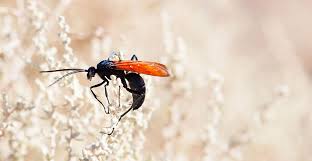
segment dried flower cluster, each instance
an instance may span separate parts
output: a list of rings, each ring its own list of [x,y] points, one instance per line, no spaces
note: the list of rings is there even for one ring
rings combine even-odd
[[[56,158],[64,158],[60,160],[65,160],[108,160],[123,160],[122,158],[129,160],[142,160],[140,153],[143,149],[144,137],[143,131],[147,128],[147,124],[155,105],[151,102],[147,100],[145,103],[147,107],[142,111],[133,112],[122,121],[111,136],[100,133],[101,129],[105,127],[105,122],[114,121],[125,109],[131,105],[131,95],[123,91],[121,94],[122,100],[122,104],[118,105],[115,99],[110,106],[112,113],[110,120],[98,106],[90,94],[89,90],[81,86],[76,76],[69,77],[60,83],[60,87],[65,88],[64,92],[57,91],[58,89],[47,88],[47,82],[52,81],[61,74],[57,74],[52,76],[48,76],[48,81],[44,81],[38,78],[34,80],[39,89],[35,95],[35,99],[29,103],[26,99],[10,100],[8,95],[3,92],[1,102],[1,127],[0,131],[2,148],[1,149],[1,160],[36,160],[40,158],[46,160],[59,160]],[[29,1],[26,5],[27,10],[22,11],[30,17],[25,17],[30,21],[25,21],[21,24],[14,26],[12,21],[19,19],[18,15],[12,15],[10,8],[0,15],[4,18],[1,34],[2,37],[7,37],[7,41],[1,43],[1,53],[6,61],[18,48],[25,44],[18,44],[21,40],[22,34],[13,31],[23,27],[18,25],[27,25],[33,32],[29,38],[32,42],[28,50],[30,60],[26,61],[28,65],[35,65],[37,57],[43,61],[33,70],[42,70],[69,67],[76,67],[78,64],[78,59],[74,56],[74,51],[71,47],[70,28],[63,16],[55,17],[59,26],[59,38],[64,49],[58,49],[49,38],[49,31],[54,20],[48,19],[49,14],[43,11],[43,4],[36,1]],[[109,88],[111,88],[111,98],[117,98],[118,92],[119,81],[114,78]],[[86,141],[94,136],[98,139],[88,146]],[[148,91],[149,96],[152,91],[150,84],[151,81],[147,81]],[[63,55],[62,59],[57,59],[57,54]],[[58,53],[63,50],[65,53]],[[69,91],[69,95],[64,93]]]

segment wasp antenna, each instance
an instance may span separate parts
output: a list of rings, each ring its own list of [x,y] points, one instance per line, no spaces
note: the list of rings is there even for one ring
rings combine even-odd
[[[83,72],[87,72],[87,70],[85,69],[80,69],[72,68],[70,69],[62,69],[54,70],[40,71],[40,73],[56,72],[63,71],[76,71]]]
[[[61,80],[66,77],[73,74],[83,72],[87,72],[84,70],[82,71],[73,71],[66,74],[56,80],[47,87],[49,87],[53,85]]]

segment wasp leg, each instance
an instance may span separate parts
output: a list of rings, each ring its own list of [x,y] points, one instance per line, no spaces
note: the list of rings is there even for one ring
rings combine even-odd
[[[105,80],[104,81],[98,84],[91,86],[90,89],[92,93],[95,98],[103,107],[106,114],[109,114],[109,107],[107,111],[106,112],[106,108],[102,102],[98,99],[96,95],[92,89],[93,88],[94,88],[98,87],[102,85],[106,82],[107,82],[109,81]]]
[[[105,90],[105,95],[109,105],[110,105],[110,102],[108,98],[107,85],[108,87],[109,83],[107,80],[107,82],[104,86]]]
[[[134,106],[132,106],[120,116],[117,123],[114,125],[117,126],[118,124],[124,116],[128,113],[133,109],[134,109]],[[137,104],[141,99],[142,101],[142,98],[143,98],[144,100],[145,95],[141,95],[140,97],[143,97],[141,98],[140,99],[136,99],[135,103],[134,101],[133,104]],[[113,127],[111,132],[107,134],[110,135],[114,132],[115,127]]]
[[[118,102],[119,100],[118,104],[119,103],[118,107],[120,107],[121,103],[120,105],[120,94],[121,96],[120,89],[121,91],[120,86],[118,86],[119,88],[119,98]]]
[[[136,55],[134,55],[136,54],[132,55],[131,60],[134,61],[138,61],[138,59]],[[126,71],[126,74],[130,73],[128,72],[130,71]]]
[[[132,107],[131,107],[126,111],[119,117],[118,122],[114,125],[117,126],[118,124],[125,115],[132,110]],[[115,127],[113,127],[111,132],[107,134],[110,135],[114,132]]]
[[[140,95],[141,93],[141,92],[133,90],[129,88],[126,82],[126,79],[121,77],[122,78],[120,78],[124,88],[129,92],[133,94],[137,94]]]
[[[136,55],[134,55],[136,54],[132,55],[131,60],[135,60],[138,61],[138,59]]]
[[[122,114],[119,118],[117,122],[114,126],[117,126],[118,124],[125,115],[132,110],[132,107],[129,108],[129,109]],[[115,128],[116,127],[113,127],[111,132],[109,133],[106,134],[109,135],[110,135],[114,132]]]
[[[118,122],[113,126],[117,126],[118,124],[124,116],[132,110],[135,110],[142,106],[143,103],[145,98],[145,94],[146,90],[144,81],[142,77],[139,74],[131,73],[129,74],[128,74],[124,77],[120,77],[122,83],[124,88],[131,93],[132,93],[133,101],[133,102],[130,108],[126,111],[119,117]],[[111,135],[114,131],[115,127],[113,127],[111,132],[106,134]],[[128,80],[130,88],[128,88],[128,86],[126,82],[126,78]]]

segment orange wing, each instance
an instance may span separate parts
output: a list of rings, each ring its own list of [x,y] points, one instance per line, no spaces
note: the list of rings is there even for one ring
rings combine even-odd
[[[158,63],[154,62],[140,61],[124,60],[126,61],[113,61],[115,69],[120,70],[130,71],[139,73],[144,74],[156,76],[165,77],[169,76],[169,73],[165,65]]]

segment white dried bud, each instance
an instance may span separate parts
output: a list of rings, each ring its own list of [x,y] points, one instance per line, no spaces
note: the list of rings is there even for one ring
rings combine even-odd
[[[61,27],[63,27],[65,23],[65,17],[63,16],[59,16],[58,18],[58,22]]]
[[[276,95],[280,97],[285,97],[289,95],[290,91],[290,90],[288,85],[280,85],[276,87],[275,90]]]

